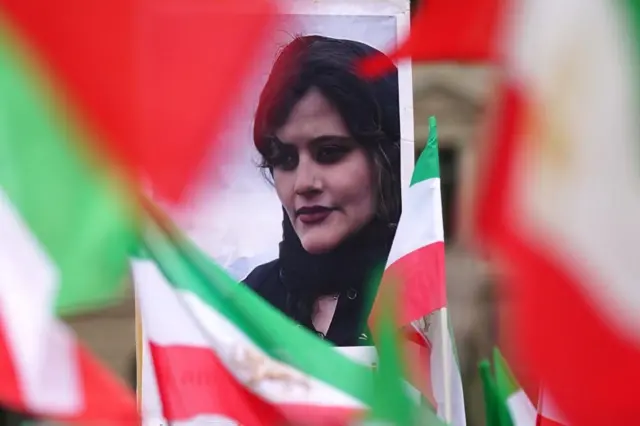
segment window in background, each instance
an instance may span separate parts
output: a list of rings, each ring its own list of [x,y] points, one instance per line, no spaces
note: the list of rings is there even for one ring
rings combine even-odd
[[[458,193],[459,181],[459,151],[458,147],[453,144],[443,144],[439,151],[439,155],[441,182],[441,189],[445,242],[450,243],[454,243],[456,239],[455,230],[455,216],[456,210],[455,205]]]

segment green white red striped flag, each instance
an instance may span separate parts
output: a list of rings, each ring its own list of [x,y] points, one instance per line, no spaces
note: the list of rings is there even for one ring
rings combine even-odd
[[[514,376],[506,361],[498,349],[494,347],[493,360],[493,365],[497,391],[501,400],[501,403],[507,407],[514,426],[536,426],[536,418],[537,416],[536,409]]]
[[[88,159],[89,153],[80,150],[90,136],[69,107],[61,101],[62,96],[33,54],[0,12],[0,142],[0,378],[0,404],[47,418],[93,422],[135,422],[137,418],[135,398],[122,383],[100,366],[78,342],[57,315],[97,306],[112,301],[123,282],[127,265],[127,256],[135,239],[132,210],[122,199],[114,180],[99,163]]]
[[[384,294],[384,286],[398,286],[400,308],[399,323],[404,325],[421,318],[445,306],[446,302],[444,239],[438,153],[437,127],[435,117],[430,117],[429,138],[425,147],[416,164],[409,189],[405,192],[402,202],[402,213],[381,283],[379,294]],[[371,315],[373,323],[378,313],[378,300],[375,301]]]
[[[486,425],[505,426],[561,426],[567,423],[556,422],[558,417],[553,414],[549,406],[543,416],[542,403],[537,412],[535,407],[515,378],[499,350],[494,347],[493,356],[493,374],[489,362],[485,360],[481,362],[479,367],[484,389],[486,420]]]
[[[399,324],[408,327],[405,349],[410,365],[409,379],[434,405],[439,415],[455,426],[464,426],[466,422],[461,377],[451,331],[447,324],[443,218],[441,201],[437,126],[435,117],[430,117],[429,122],[429,135],[427,143],[416,164],[409,189],[404,195],[402,214],[379,289],[378,296],[386,294],[388,287],[396,287],[399,295]],[[380,306],[381,300],[377,297],[374,303],[369,323],[374,327],[381,310]]]
[[[174,422],[195,422],[213,418],[230,420],[246,426],[283,423],[339,425],[362,419],[375,402],[373,381],[375,374],[369,365],[353,361],[314,335],[299,327],[247,288],[234,281],[225,272],[177,233],[174,228],[163,220],[149,221],[145,239],[146,252],[153,261],[138,266],[136,279],[137,293],[144,335],[149,348],[165,421]],[[385,386],[377,386],[378,391],[384,391]]]
[[[503,75],[499,125],[494,139],[485,145],[483,174],[479,178],[477,232],[498,263],[509,267],[506,275],[513,304],[507,341],[517,346],[520,359],[550,393],[570,423],[582,425],[635,424],[640,416],[636,385],[640,380],[640,293],[638,283],[640,272],[637,247],[640,235],[640,133],[638,118],[640,111],[640,2],[634,1],[584,0],[530,0],[509,2],[504,11],[504,40],[500,41]]]
[[[182,236],[152,208],[155,220],[149,220],[145,239],[146,255],[152,260],[137,264],[136,288],[145,339],[148,347],[162,407],[162,416],[165,421],[193,423],[215,419],[249,426],[290,422],[297,424],[343,425],[358,421],[390,421],[394,424],[405,424],[403,419],[418,409],[415,392],[404,381],[397,363],[395,335],[383,334],[381,338],[380,374],[371,369],[375,356],[354,361],[293,322],[246,287],[237,283]],[[427,406],[427,411],[419,413],[434,426],[441,424]],[[392,399],[384,396],[392,388],[396,390]]]

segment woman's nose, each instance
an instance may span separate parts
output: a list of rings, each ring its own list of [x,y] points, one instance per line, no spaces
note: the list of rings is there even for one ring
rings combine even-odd
[[[296,167],[295,186],[295,193],[299,195],[306,195],[313,192],[319,192],[322,188],[320,176],[318,175],[318,171],[313,161],[305,160],[301,159],[297,168]]]

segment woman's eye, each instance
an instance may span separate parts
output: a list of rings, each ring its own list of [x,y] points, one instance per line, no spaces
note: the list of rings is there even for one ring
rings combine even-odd
[[[281,170],[288,171],[294,170],[297,166],[298,162],[298,157],[296,153],[292,152],[282,152],[273,160],[273,167]]]
[[[343,146],[324,146],[319,148],[316,154],[317,161],[322,164],[331,164],[335,163],[339,161],[348,153],[349,149]]]

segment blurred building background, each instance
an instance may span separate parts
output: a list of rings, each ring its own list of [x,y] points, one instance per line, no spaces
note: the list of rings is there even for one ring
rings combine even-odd
[[[464,203],[468,198],[469,186],[472,182],[476,148],[475,140],[480,137],[480,127],[493,86],[491,69],[481,66],[464,66],[452,64],[436,65],[415,65],[413,70],[414,84],[414,107],[416,158],[426,141],[428,134],[427,118],[433,114],[438,120],[440,170],[446,249],[448,303],[457,346],[463,382],[468,426],[484,426],[484,403],[481,384],[477,369],[479,360],[489,356],[496,341],[497,325],[493,299],[493,287],[487,266],[469,251],[467,235],[463,226],[470,213]]]
[[[495,340],[495,323],[492,304],[492,288],[485,265],[464,248],[456,214],[466,215],[465,209],[458,205],[462,181],[469,172],[473,162],[474,138],[478,136],[478,125],[483,117],[491,86],[491,71],[484,67],[472,67],[449,64],[445,65],[414,65],[414,94],[416,158],[426,142],[428,130],[427,119],[433,114],[438,118],[440,141],[440,156],[445,234],[447,242],[447,268],[449,305],[458,348],[464,383],[469,426],[482,426],[484,413],[481,387],[477,373],[478,359],[489,355]],[[69,321],[82,340],[110,366],[132,385],[135,378],[135,333],[133,296],[130,292],[128,297],[121,304],[94,314],[74,318]]]

